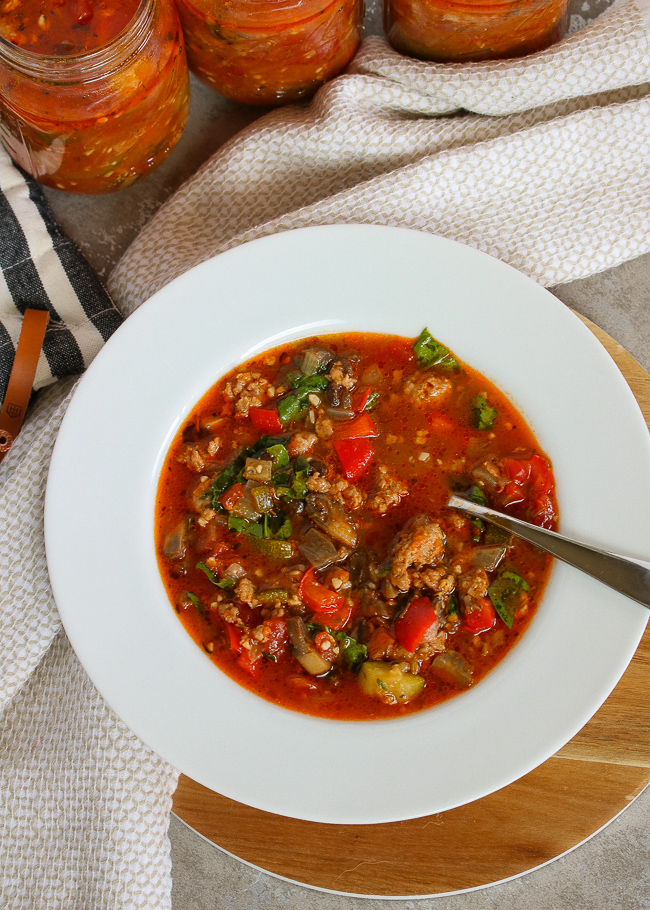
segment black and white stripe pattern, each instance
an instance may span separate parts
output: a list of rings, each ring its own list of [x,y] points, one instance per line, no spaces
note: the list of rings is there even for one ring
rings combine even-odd
[[[31,178],[25,176],[14,166],[6,152],[0,146],[0,404],[4,397],[22,324],[22,315],[26,308],[47,309],[51,316],[36,374],[34,389],[38,389],[62,377],[82,373],[108,338],[121,323],[122,318],[99,280],[76,246],[57,224],[41,189]]]

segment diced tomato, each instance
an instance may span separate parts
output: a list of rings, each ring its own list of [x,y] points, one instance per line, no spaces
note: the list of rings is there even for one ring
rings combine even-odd
[[[465,606],[464,612],[465,616],[465,626],[467,630],[474,634],[479,634],[492,628],[496,621],[496,614],[491,601],[487,598],[472,599],[475,607],[469,609]]]
[[[245,490],[245,484],[237,483],[230,487],[220,498],[220,502],[225,509],[229,511],[233,509],[238,500],[243,497]]]
[[[374,454],[373,442],[366,438],[360,439],[347,439],[334,442],[334,446],[346,479],[351,482],[357,481],[364,473],[368,467]]]
[[[287,623],[285,618],[276,617],[265,621],[263,625],[265,634],[264,651],[269,654],[276,656],[284,653],[287,649],[288,642]]]
[[[427,422],[432,431],[438,434],[443,435],[451,433],[454,430],[455,424],[452,418],[448,415],[442,412],[431,412],[427,417]]]
[[[555,515],[551,495],[553,488],[553,479],[550,466],[539,454],[533,454],[530,459],[503,459],[503,469],[509,481],[501,492],[500,499],[504,506],[520,513],[522,517],[542,527],[551,527]]]
[[[266,409],[254,407],[249,409],[249,416],[256,430],[260,432],[275,434],[281,433],[283,428],[277,410],[273,409]]]
[[[412,600],[395,622],[394,630],[395,636],[400,645],[410,652],[414,651],[423,641],[427,633],[437,620],[436,611],[428,597],[420,597]]]
[[[345,602],[344,597],[334,592],[317,581],[314,576],[315,572],[313,567],[306,571],[301,580],[298,591],[298,595],[302,601],[314,611],[328,614],[337,612],[344,606]]]
[[[357,439],[377,437],[378,433],[375,423],[369,413],[363,413],[349,421],[341,424],[336,433],[337,439],[345,440],[350,439]]]
[[[327,627],[335,631],[339,631],[347,627],[352,618],[353,612],[353,608],[344,602],[342,606],[338,609],[333,611],[327,611],[327,614],[323,613],[325,623]]]
[[[246,649],[242,649],[241,654],[237,662],[241,668],[253,678],[257,678],[259,675],[261,667],[261,658],[256,658],[255,660],[251,660],[249,653]]]

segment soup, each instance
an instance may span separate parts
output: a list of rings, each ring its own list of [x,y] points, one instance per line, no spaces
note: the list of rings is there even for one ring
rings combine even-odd
[[[163,466],[156,503],[155,534],[161,574],[172,604],[189,634],[222,671],[253,692],[284,707],[318,716],[350,720],[393,717],[430,707],[478,683],[507,653],[526,628],[538,604],[549,572],[551,558],[527,543],[446,507],[451,491],[548,528],[556,528],[557,511],[551,465],[522,416],[491,382],[463,363],[425,329],[417,339],[358,333],[312,337],[264,352],[224,376],[193,409],[176,436]]]

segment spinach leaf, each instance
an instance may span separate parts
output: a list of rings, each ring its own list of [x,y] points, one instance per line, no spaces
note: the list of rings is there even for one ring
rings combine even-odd
[[[209,495],[212,500],[211,504],[213,509],[223,514],[225,510],[219,501],[219,497],[236,482],[245,466],[247,458],[256,456],[261,452],[279,446],[284,447],[288,441],[288,437],[284,436],[275,437],[264,435],[255,443],[242,452],[212,480]]]
[[[195,567],[204,572],[210,581],[216,586],[222,589],[227,589],[232,587],[236,584],[236,580],[233,578],[226,578],[221,581],[214,574],[210,568],[203,562],[198,562]]]
[[[204,606],[198,597],[194,593],[189,591],[185,591],[184,594],[187,598],[195,607],[201,616],[206,616],[206,611]]]
[[[498,415],[497,411],[489,406],[486,400],[482,395],[476,397],[473,406],[473,425],[476,429],[483,430],[488,430],[492,428]]]
[[[289,380],[294,391],[278,400],[278,414],[282,423],[286,424],[298,418],[309,407],[308,398],[309,394],[324,391],[331,383],[324,375],[312,375],[304,376],[298,380]]]
[[[425,328],[420,335],[414,344],[413,349],[418,365],[422,369],[428,369],[434,367],[444,370],[459,370],[460,364],[448,348],[432,337],[427,328]]]
[[[367,659],[368,655],[366,645],[362,644],[342,631],[333,632],[329,630],[339,643],[340,651],[346,664],[351,668],[353,668]]]
[[[504,570],[490,586],[488,590],[488,595],[493,604],[496,611],[508,628],[512,629],[515,613],[524,600],[525,592],[529,592],[529,586],[527,582],[514,572]]]

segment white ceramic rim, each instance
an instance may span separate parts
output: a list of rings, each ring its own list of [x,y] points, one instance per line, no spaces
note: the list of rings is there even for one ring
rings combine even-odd
[[[627,667],[645,627],[648,611],[566,566],[556,564],[539,610],[521,642],[481,684],[442,705],[405,718],[372,722],[338,722],[309,717],[277,707],[246,691],[221,673],[182,628],[161,584],[153,543],[153,510],[158,476],[168,447],[186,414],[218,377],[257,352],[295,338],[348,330],[417,335],[424,325],[460,357],[502,388],[526,416],[554,463],[562,532],[629,555],[648,556],[647,514],[650,510],[650,437],[636,401],[613,361],[588,329],[555,297],[510,267],[471,248],[425,233],[367,225],[313,227],[274,235],[241,246],[204,263],[170,283],[139,308],[106,344],[83,378],[65,416],[51,462],[45,509],[46,552],[53,591],[65,629],[82,664],[109,705],[142,740],[184,774],[228,797],[269,812],[317,822],[382,823],[429,815],[462,805],[505,786],[542,763],[570,739],[598,709]]]

